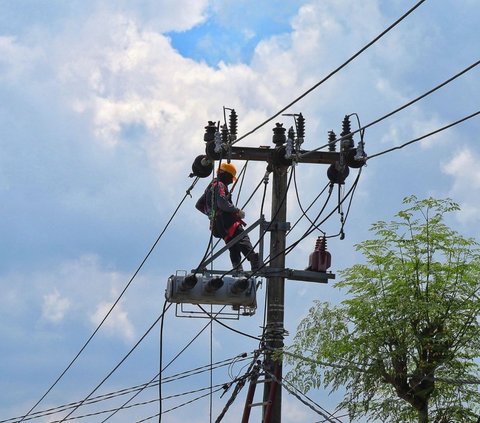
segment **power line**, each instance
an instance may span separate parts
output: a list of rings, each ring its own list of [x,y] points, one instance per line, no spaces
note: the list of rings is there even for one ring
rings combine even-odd
[[[402,21],[422,4],[427,0],[421,0],[417,3],[403,15],[394,22],[377,36],[358,51],[346,61],[313,86],[275,114],[260,124],[252,130],[243,135],[233,142],[232,145],[252,134],[277,117],[292,106],[309,94],[333,76],[345,67],[385,35]]]
[[[359,127],[358,129],[351,132],[331,142],[336,143],[347,137],[349,137],[370,127],[388,118],[410,106],[431,94],[468,72],[480,64],[480,59],[472,64],[463,69],[459,72],[426,92],[390,112],[379,118],[371,122],[364,126]],[[312,153],[320,150],[330,145],[330,143],[327,143],[313,150],[301,154],[301,157],[305,157]]]
[[[278,379],[274,374],[270,372],[266,369],[264,369],[265,373],[277,383],[281,386],[305,405],[321,416],[327,421],[331,423],[338,423],[339,419],[335,417],[336,421],[332,420],[332,414],[322,408],[321,409],[317,409],[302,398],[295,392],[285,385],[284,381]]]
[[[143,260],[142,261],[118,297],[97,327],[79,351],[67,366],[64,371],[60,374],[54,382],[41,397],[20,420],[19,423],[21,423],[39,405],[58,383],[72,366],[90,343],[104,323],[110,315],[143,266],[153,251],[185,200],[189,196],[191,191],[199,180],[198,176],[187,190],[185,195],[176,208],[172,215]]]
[[[157,324],[164,316],[166,311],[170,308],[172,304],[169,304],[164,311],[154,322],[145,333],[130,350],[124,357],[104,378],[88,395],[63,418],[60,422],[63,422],[90,398],[103,384],[123,363],[146,337]]]
[[[208,327],[210,323],[207,323],[185,346],[185,347],[176,354],[174,358],[161,370],[164,371],[173,363],[174,363],[179,356],[192,345],[192,344],[201,334]],[[100,423],[104,423],[112,417],[126,405],[130,402],[144,390],[148,385],[152,384],[157,377],[159,377],[159,373],[156,374],[144,388],[143,388],[128,400],[125,403],[109,416]],[[216,314],[220,313],[224,309],[222,309]],[[234,359],[239,357],[238,354]],[[230,359],[225,361],[229,361],[232,359]],[[164,383],[166,383],[165,380],[164,378]]]
[[[450,128],[466,121],[480,114],[480,111],[477,111],[454,122],[440,128],[436,130],[407,142],[399,146],[396,146],[380,152],[367,157],[367,160],[386,154],[393,151],[401,149],[409,145],[417,142]]]
[[[200,392],[207,390],[210,390],[210,386],[205,387],[167,396],[164,398],[165,400],[170,399],[176,398]],[[82,415],[67,418],[66,421],[77,420],[85,418],[99,415],[115,411],[115,409],[111,409],[107,410],[103,410]],[[136,403],[125,406],[124,409],[128,409],[142,406],[151,404],[158,401],[158,397],[150,400]],[[225,383],[217,384],[213,386],[214,388],[225,387]],[[49,423],[59,423],[61,420],[56,420]]]
[[[176,406],[166,410],[161,414],[165,414],[176,409],[183,407],[210,395],[209,391],[208,393],[205,394]],[[136,421],[136,423],[142,423],[149,420],[153,419],[159,416],[158,413],[156,414],[148,417],[141,420]],[[214,393],[221,391],[223,389],[223,385],[219,388],[214,391]]]

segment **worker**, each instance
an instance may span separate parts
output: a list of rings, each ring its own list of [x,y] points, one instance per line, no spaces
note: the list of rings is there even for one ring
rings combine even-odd
[[[242,220],[245,216],[244,211],[236,207],[231,201],[231,195],[228,188],[229,185],[236,180],[236,168],[232,163],[222,162],[217,172],[217,176],[207,187],[204,193],[198,200],[195,207],[210,218],[210,226],[213,236],[221,238],[227,243],[238,235],[244,232],[243,227],[246,223]],[[248,234],[246,234],[229,248],[230,258],[234,272],[243,272],[241,254],[250,262],[252,271],[258,270],[259,264],[259,254],[255,253]]]

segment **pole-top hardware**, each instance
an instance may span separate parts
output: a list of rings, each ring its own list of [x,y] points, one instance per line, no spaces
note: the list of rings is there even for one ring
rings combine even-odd
[[[273,129],[273,134],[274,132],[272,139],[273,143],[278,147],[284,145],[286,141],[286,137],[285,132],[286,132],[286,128],[284,128],[282,123],[276,123],[276,125]]]

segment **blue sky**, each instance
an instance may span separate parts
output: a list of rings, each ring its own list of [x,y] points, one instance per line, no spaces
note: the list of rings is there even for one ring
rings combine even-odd
[[[254,128],[343,63],[413,5],[413,1],[343,0],[254,2],[249,0],[73,1],[0,0],[0,285],[0,334],[2,338],[0,372],[0,419],[22,415],[39,399],[84,344],[132,276],[193,181],[188,176],[193,159],[203,152],[203,131],[208,120],[222,120],[223,106],[237,109],[240,135]],[[357,112],[363,126],[415,98],[478,60],[480,10],[475,0],[427,2],[353,62],[290,109],[289,114],[302,112],[306,119],[306,150],[325,144],[329,129],[340,134],[343,115]],[[405,195],[452,197],[463,209],[450,223],[461,232],[479,238],[480,178],[479,121],[477,117],[424,141],[371,160],[363,170],[343,239],[330,241],[333,273],[360,260],[353,246],[368,237],[368,228],[374,221],[391,218]],[[208,181],[200,180],[109,319],[69,372],[43,401],[38,410],[79,400],[88,394],[133,346],[162,311],[166,280],[174,271],[196,267],[208,243],[208,223],[193,207]],[[476,67],[457,80],[405,110],[365,131],[366,152],[372,154],[401,144],[478,111],[479,71]],[[256,342],[214,325],[166,373],[173,374],[209,363],[211,343],[215,362],[255,349]],[[147,382],[159,371],[159,333],[157,328],[98,392],[109,392]],[[345,295],[335,287],[287,281],[286,326],[291,335],[315,298],[338,303]],[[203,319],[179,319],[171,309],[165,318],[164,361],[168,362],[207,323]],[[308,204],[327,183],[325,166],[299,165],[296,171],[302,203]],[[165,415],[164,421],[208,422],[208,398]],[[285,395],[284,422],[304,423],[321,419],[291,396]],[[258,336],[263,317],[264,289],[260,291],[257,315],[230,323],[234,328]],[[279,117],[240,142],[245,146],[271,145],[271,130],[277,120],[291,127],[291,118]],[[304,268],[315,243],[315,233],[288,256],[288,267]],[[244,203],[265,172],[265,164],[251,163],[241,197]],[[135,421],[157,413],[157,404],[121,412],[111,421]],[[164,395],[210,385],[209,374],[164,388]],[[316,391],[311,395],[323,406],[332,410],[339,396]],[[256,220],[262,200],[258,194],[246,208],[248,224]],[[295,222],[300,213],[293,192],[289,199],[289,221]],[[323,228],[330,234],[338,232],[339,218],[335,214]],[[244,401],[241,396],[224,421],[233,422]],[[227,396],[213,398],[214,419],[224,406]],[[213,383],[225,383],[229,374],[218,372]],[[225,269],[229,260],[222,256],[215,265]],[[116,406],[109,403],[96,406],[98,410]],[[155,398],[153,391],[138,400]],[[347,181],[348,189],[355,178],[353,172]],[[242,372],[243,363],[232,370]]]

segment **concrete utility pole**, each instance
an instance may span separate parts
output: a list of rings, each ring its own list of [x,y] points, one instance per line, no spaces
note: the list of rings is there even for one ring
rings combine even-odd
[[[285,254],[287,223],[287,165],[272,165],[273,175],[271,217],[270,257],[271,257],[270,267],[273,272],[272,276],[268,278],[267,289],[267,319],[265,331],[265,341],[267,350],[264,364],[268,371],[278,380],[282,381],[282,362],[272,358],[272,351],[283,347],[284,325],[284,304],[285,278],[283,274],[285,267]],[[282,394],[280,387],[276,382],[265,382],[263,403],[271,402],[271,406],[264,408],[264,422],[281,422],[281,402]],[[266,375],[265,380],[271,380],[272,376]],[[273,275],[278,268],[278,276]]]
[[[290,228],[287,219],[287,172],[294,160],[298,163],[329,164],[328,176],[333,183],[343,183],[348,173],[348,167],[361,167],[364,163],[357,156],[357,149],[350,143],[341,143],[340,152],[336,152],[332,142],[329,151],[310,151],[300,150],[298,143],[292,154],[288,150],[286,132],[282,125],[277,123],[273,131],[274,148],[266,147],[257,148],[228,146],[221,154],[218,150],[218,142],[215,138],[217,127],[214,122],[209,122],[204,139],[206,143],[206,155],[197,157],[192,168],[194,176],[206,177],[212,172],[214,160],[230,160],[260,161],[268,163],[268,168],[272,173],[273,184],[272,190],[271,220],[264,229],[271,232],[270,243],[270,263],[258,273],[267,278],[267,321],[265,331],[265,363],[266,371],[274,375],[273,379],[267,373],[263,397],[264,405],[262,422],[267,423],[281,423],[282,393],[281,386],[276,382],[282,380],[282,361],[274,356],[274,351],[282,348],[284,335],[285,279],[302,281],[325,282],[334,278],[334,274],[285,268],[286,231]],[[290,140],[294,137],[293,128],[289,133]],[[342,136],[350,135],[344,129]],[[301,117],[303,126],[305,120]]]

